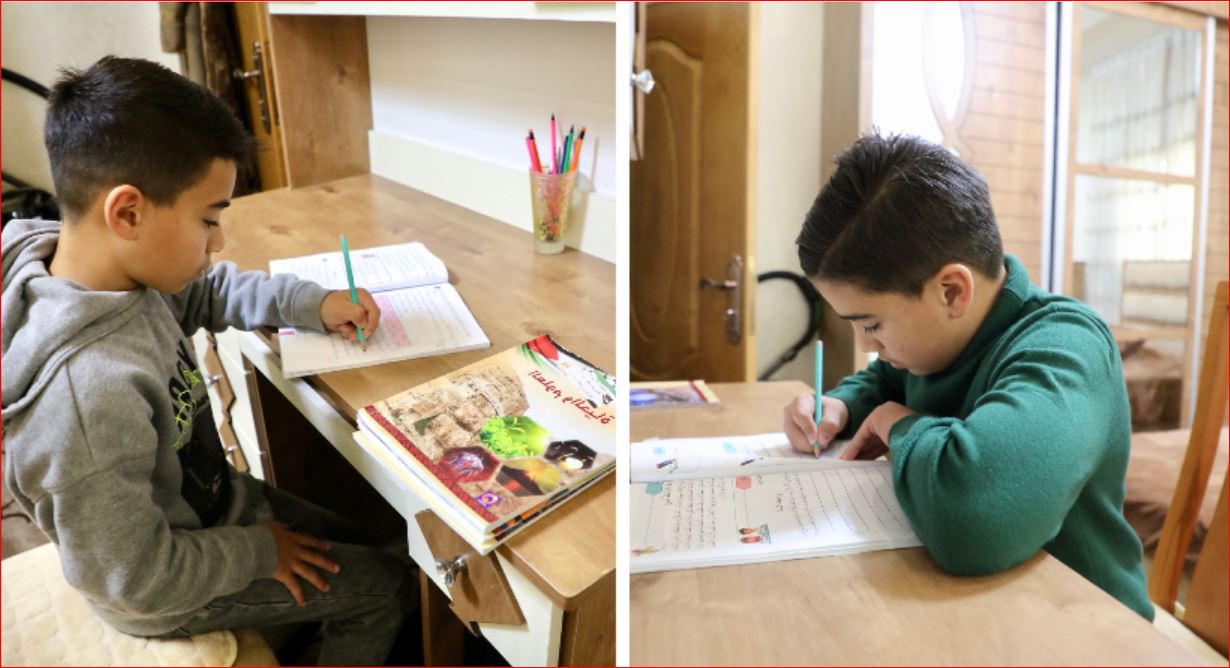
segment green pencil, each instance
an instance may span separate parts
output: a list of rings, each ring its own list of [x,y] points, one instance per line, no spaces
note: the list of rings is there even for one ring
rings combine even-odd
[[[342,256],[344,261],[349,289],[350,298],[353,304],[359,305],[359,302],[350,259],[347,239],[345,234],[341,234],[341,238]],[[366,348],[366,340],[362,327],[357,327],[358,340],[363,347]]]
[[[560,173],[565,173],[569,171],[571,153],[573,136],[573,132],[571,128],[569,134],[565,137]]]

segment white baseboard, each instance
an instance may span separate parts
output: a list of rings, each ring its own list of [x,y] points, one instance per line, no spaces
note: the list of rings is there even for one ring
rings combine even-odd
[[[372,129],[369,134],[371,172],[527,231],[531,230],[531,209],[528,171],[511,168]],[[566,245],[609,262],[615,262],[615,209],[613,196],[595,192],[585,192],[593,189],[584,173],[578,178],[578,192],[574,198],[569,228],[564,237]]]

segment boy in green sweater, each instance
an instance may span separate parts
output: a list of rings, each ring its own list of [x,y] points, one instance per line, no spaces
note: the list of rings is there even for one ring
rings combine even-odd
[[[986,183],[973,169],[945,149],[913,136],[864,136],[837,159],[838,168],[815,200],[797,240],[802,268],[835,311],[852,324],[859,347],[879,358],[822,396],[823,420],[815,426],[813,395],[803,394],[785,408],[784,428],[794,448],[807,453],[838,438],[852,438],[846,458],[891,457],[895,494],[922,542],[942,569],[961,575],[986,574],[1011,568],[1044,549],[1150,621],[1154,610],[1145,593],[1141,544],[1122,514],[1130,440],[1129,407],[1118,348],[1106,324],[1086,305],[1033,286],[1022,263],[1004,252]]]

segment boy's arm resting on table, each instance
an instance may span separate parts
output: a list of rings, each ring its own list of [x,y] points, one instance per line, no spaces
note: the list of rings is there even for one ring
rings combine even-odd
[[[325,332],[320,313],[321,302],[330,291],[312,282],[300,280],[290,275],[269,276],[261,271],[240,272],[233,263],[223,262],[211,268],[207,275],[195,281],[179,293],[167,296],[167,300],[184,331],[189,336],[202,327],[218,333],[228,327],[249,330],[262,326],[291,326]]]
[[[105,401],[77,402],[75,415],[58,408],[54,419],[39,420],[49,432],[42,436],[59,444],[65,454],[34,463],[32,474],[39,475],[38,469],[64,468],[43,477],[57,482],[34,501],[35,515],[54,530],[65,577],[70,584],[103,607],[139,617],[182,613],[197,609],[213,599],[242,590],[255,579],[272,575],[277,561],[276,546],[271,532],[263,526],[225,526],[196,530],[172,529],[159,503],[184,503],[181,497],[155,499],[152,478],[157,457],[177,457],[168,444],[160,444],[150,421],[149,397],[135,387],[116,384]]]
[[[1077,498],[1103,458],[1106,432],[1115,411],[1105,394],[1091,389],[1125,382],[1113,356],[1118,354],[1109,338],[1078,314],[1061,314],[1052,321],[1065,323],[1063,336],[1056,336],[1055,328],[1019,339],[996,371],[993,383],[966,419],[913,415],[900,419],[891,427],[890,438],[895,493],[917,534],[941,567],[953,573],[973,575],[997,572],[1024,562],[1055,537]]]
[[[841,400],[848,408],[848,418],[844,428],[835,438],[848,439],[855,434],[866,418],[877,406],[889,401],[904,402],[904,371],[895,369],[879,360],[875,360],[862,370],[845,378],[834,388],[823,395]]]

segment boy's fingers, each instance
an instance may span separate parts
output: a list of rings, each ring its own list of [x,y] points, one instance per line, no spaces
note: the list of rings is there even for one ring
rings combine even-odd
[[[814,399],[809,395],[800,395],[795,402],[792,417],[795,424],[806,439],[809,447],[816,442],[817,435],[816,426],[814,422]]]
[[[839,432],[840,428],[835,417],[830,418],[827,414],[822,420],[817,431],[817,438],[823,447],[827,447]]]
[[[812,452],[813,437],[811,424],[805,421],[801,425],[797,418],[797,405],[793,402],[785,407],[783,411],[783,427],[787,437],[793,448],[801,453],[808,454]]]
[[[811,454],[813,449],[812,446],[797,429],[792,426],[786,432],[787,438],[794,450],[804,454]]]
[[[328,542],[318,538],[309,534],[294,532],[293,535],[296,541],[299,545],[311,548],[315,550],[324,551],[328,550],[330,546]]]
[[[381,311],[374,299],[367,291],[360,292],[360,303],[364,310],[362,317],[363,321],[359,324],[364,328],[366,333],[369,330],[373,332],[377,329],[380,319]]]
[[[295,573],[316,588],[319,592],[326,592],[330,589],[328,583],[324,581],[319,572],[309,564],[302,562],[298,562],[294,567]]]
[[[302,560],[324,571],[331,573],[336,573],[340,571],[340,566],[335,562],[325,557],[318,552],[306,551],[299,556]]]
[[[305,603],[302,591],[293,573],[277,578],[289,591],[293,599],[299,607],[303,607]]]
[[[841,458],[844,460],[851,460],[858,459],[859,455],[863,448],[868,446],[868,443],[871,437],[868,421],[864,421],[863,424],[852,438],[850,445],[842,454]]]

